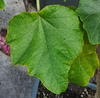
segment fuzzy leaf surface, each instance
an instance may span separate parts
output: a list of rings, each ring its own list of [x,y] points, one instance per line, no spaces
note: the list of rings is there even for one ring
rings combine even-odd
[[[83,23],[83,26],[84,28],[87,32],[89,40],[92,44],[95,44],[100,43],[100,0],[80,0],[79,6],[77,10],[76,11],[76,12],[80,18]]]
[[[14,17],[13,17],[9,23],[8,29],[7,42],[10,46],[11,50],[11,55],[12,63],[15,65],[19,64],[21,65],[25,65],[27,66],[29,75],[38,77],[42,82],[46,88],[47,88],[54,93],[59,94],[64,91],[65,91],[68,85],[68,73],[71,64],[78,55],[82,50],[83,42],[83,33],[81,30],[80,23],[78,18],[76,14],[70,9],[63,6],[57,5],[51,5],[53,6],[48,6],[43,9],[38,13],[28,13],[24,12]]]
[[[0,9],[4,9],[5,8],[5,4],[3,0],[0,0]]]
[[[88,40],[88,38],[85,31],[84,38],[84,44],[82,53],[76,58],[71,66],[68,76],[69,77],[69,81],[71,82],[82,86],[86,86],[88,83],[90,78],[93,77],[95,71],[99,66],[99,62],[96,52],[95,53],[97,45],[92,45]]]

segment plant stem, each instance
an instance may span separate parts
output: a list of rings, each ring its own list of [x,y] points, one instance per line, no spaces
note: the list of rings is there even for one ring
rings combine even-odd
[[[38,0],[36,0],[37,8],[38,13],[40,10],[40,1]]]

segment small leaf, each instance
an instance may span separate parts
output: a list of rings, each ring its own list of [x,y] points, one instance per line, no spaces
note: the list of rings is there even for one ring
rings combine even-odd
[[[79,54],[82,50],[83,44],[83,32],[81,31],[80,22],[77,16],[73,11],[66,7],[58,5],[50,5],[52,6],[48,6],[43,9],[38,13],[28,13],[24,12],[12,18],[10,22],[9,21],[7,40],[8,44],[10,44],[11,50],[11,56],[12,62],[14,65],[18,64],[22,65],[26,65],[28,69],[28,73],[32,76],[34,76],[38,77],[47,88],[54,93],[59,94],[64,91],[65,91],[68,85],[68,72],[70,68],[70,65]]]
[[[87,32],[89,40],[92,44],[96,44],[100,43],[100,0],[80,0],[79,6],[77,10],[76,11],[76,12],[80,18],[83,23],[83,26],[84,28]]]
[[[5,8],[5,4],[3,0],[0,0],[0,9],[4,9]]]
[[[86,33],[85,31],[84,38],[84,45],[82,53],[76,58],[71,66],[68,76],[69,77],[69,81],[77,84],[82,86],[86,86],[88,84],[90,77],[93,77],[95,71],[99,66],[99,62],[96,52],[95,53],[97,45],[94,45],[90,44],[86,35]]]

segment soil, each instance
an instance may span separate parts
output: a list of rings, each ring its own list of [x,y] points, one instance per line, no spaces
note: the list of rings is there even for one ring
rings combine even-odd
[[[37,94],[37,98],[95,98],[92,96],[94,96],[96,91],[91,89],[87,87],[82,87],[72,83],[70,83],[66,91],[63,93],[59,95],[57,95],[49,91],[43,86],[41,82],[40,81]]]

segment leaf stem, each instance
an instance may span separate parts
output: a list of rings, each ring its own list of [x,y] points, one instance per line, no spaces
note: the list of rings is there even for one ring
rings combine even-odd
[[[38,0],[36,0],[37,8],[38,13],[40,10],[40,1]]]

